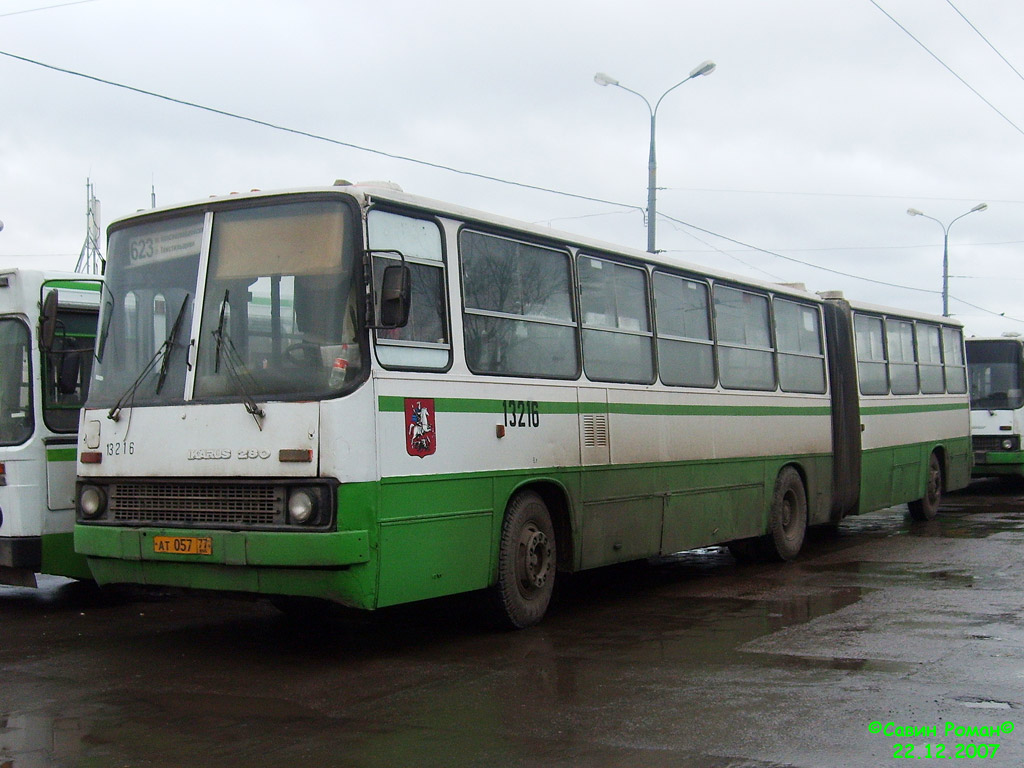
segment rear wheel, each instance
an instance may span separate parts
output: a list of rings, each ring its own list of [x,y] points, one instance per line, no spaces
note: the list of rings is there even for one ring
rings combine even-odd
[[[933,452],[930,456],[928,465],[925,495],[919,499],[908,503],[908,508],[913,519],[923,521],[932,519],[936,516],[942,500],[942,472],[941,463],[937,454]]]
[[[801,476],[793,467],[785,467],[779,474],[776,481],[770,515],[770,531],[767,538],[776,557],[782,560],[792,560],[798,555],[803,543],[807,526],[807,506],[806,493]]]
[[[492,590],[500,623],[509,628],[523,628],[536,624],[543,618],[552,596],[556,572],[556,553],[554,532],[549,511],[543,499],[536,492],[524,491],[515,495],[508,505],[503,525],[499,551],[498,580]]]

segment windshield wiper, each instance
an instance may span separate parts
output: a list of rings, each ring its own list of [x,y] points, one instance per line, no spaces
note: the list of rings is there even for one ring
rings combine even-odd
[[[224,307],[222,303],[221,312],[221,321],[217,329],[212,332],[216,340],[216,348],[215,371],[219,371],[221,352],[224,352],[225,366],[232,381],[242,397],[244,406],[247,412],[253,416],[258,428],[262,431],[261,418],[265,417],[265,412],[259,406],[247,387],[241,370],[244,369],[251,382],[255,383],[244,362],[223,326],[224,314]],[[227,302],[227,291],[224,298]]]
[[[166,379],[171,352],[175,344],[178,332],[182,322],[189,296],[190,295],[186,294],[170,332],[163,346],[164,353],[159,376],[155,392],[159,394]]]
[[[214,368],[214,373],[219,373],[221,354],[223,343],[223,332],[225,320],[225,313],[229,300],[229,290],[226,288],[220,309],[218,326],[214,333],[216,341]]]
[[[170,351],[179,329],[190,294],[186,294],[171,330],[163,343],[152,356],[138,376],[108,411],[107,418],[116,422],[126,402],[134,398],[135,393],[143,381],[156,365],[157,360],[162,358],[162,362],[156,392],[159,393],[166,378]]]

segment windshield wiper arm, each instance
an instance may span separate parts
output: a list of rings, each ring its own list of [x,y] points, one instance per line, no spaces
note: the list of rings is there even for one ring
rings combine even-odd
[[[156,351],[133,382],[118,399],[108,412],[107,419],[117,421],[126,401],[133,399],[137,390],[145,378],[153,369],[158,359],[162,359],[161,369],[156,392],[159,393],[167,374],[168,360],[171,346],[180,326],[188,299],[191,295],[187,293],[170,332],[164,342]]]
[[[229,290],[226,288],[220,309],[218,326],[214,333],[216,341],[214,368],[214,373],[219,373],[221,355],[222,347],[224,343],[223,336],[223,332],[225,320],[225,312],[228,305],[229,297]]]
[[[164,353],[159,376],[155,392],[159,395],[167,376],[171,352],[175,344],[178,332],[181,325],[185,311],[190,295],[186,294],[170,332],[162,348]]]
[[[265,417],[265,412],[259,406],[247,387],[239,367],[245,368],[245,364],[238,353],[230,337],[221,326],[213,332],[217,342],[218,364],[220,351],[224,350],[225,366],[232,381],[235,385],[243,400],[244,407],[248,413],[252,415],[258,427],[262,431],[261,418]],[[251,380],[252,375],[248,374]]]

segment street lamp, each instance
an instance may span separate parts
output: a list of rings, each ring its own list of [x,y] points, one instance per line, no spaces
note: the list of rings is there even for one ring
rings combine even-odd
[[[906,213],[911,216],[921,216],[936,222],[943,228],[944,236],[943,271],[942,299],[943,303],[943,316],[948,318],[949,314],[948,300],[949,296],[948,288],[949,274],[948,243],[949,230],[953,223],[962,218],[972,213],[986,210],[988,206],[987,203],[980,203],[968,211],[953,219],[948,224],[944,225],[940,220],[923,213],[923,212],[914,208],[909,208]]]
[[[669,93],[690,80],[703,75],[707,75],[714,71],[716,64],[711,61],[705,61],[692,70],[685,79],[677,83],[663,93],[653,107],[648,99],[638,92],[620,84],[617,80],[604,73],[596,73],[593,81],[602,86],[614,86],[640,97],[648,108],[650,115],[650,139],[649,158],[647,222],[648,236],[648,252],[656,253],[656,156],[655,140],[656,130],[656,117],[657,111],[662,101]]]

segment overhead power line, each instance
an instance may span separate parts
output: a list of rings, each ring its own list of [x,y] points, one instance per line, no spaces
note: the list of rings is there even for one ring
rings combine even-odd
[[[757,195],[823,197],[887,200],[917,200],[947,202],[975,202],[978,198],[986,199],[989,203],[1012,204],[1024,204],[1024,200],[1012,200],[993,198],[987,195],[981,194],[970,197],[939,197],[915,194],[895,195],[888,195],[864,193],[827,192],[819,191],[794,191],[685,187],[659,187],[659,191],[674,192],[739,194]]]
[[[137,87],[53,65],[9,52],[0,50],[2,56],[53,71],[168,102],[283,132],[389,158],[523,189],[548,193],[570,198],[644,212],[643,207],[506,179],[359,145],[307,131],[169,96]],[[749,244],[664,214],[659,212],[659,216],[683,226],[746,248],[819,270],[878,285],[928,294],[939,294],[940,292],[878,280],[821,266]],[[1005,315],[975,306],[980,310],[999,316]],[[80,0],[86,3],[93,0]]]
[[[662,214],[658,214],[669,220],[709,235],[717,237],[740,246],[785,260],[823,271],[883,286],[936,295],[940,295],[940,291],[918,288],[865,277],[822,266],[743,242],[739,240],[716,233],[672,217]]]
[[[867,0],[873,5],[923,49],[943,67],[997,114],[1018,132],[1024,135],[1024,130],[987,99],[961,76],[947,64],[904,26],[885,10],[874,0]]]
[[[536,185],[508,180],[493,176],[371,148],[259,119],[181,99],[53,65],[0,50],[0,55],[54,71],[188,107],[272,129],[356,150],[471,177],[531,190],[550,193],[576,199],[643,211],[641,207],[580,194],[561,191]]]
[[[10,12],[0,14],[0,18],[13,16],[60,8],[71,6],[97,2],[97,0],[76,0],[73,2],[69,2],[58,4]]]
[[[1000,58],[1020,79],[1024,80],[1024,76],[989,40],[960,10],[951,0],[946,0],[947,3],[974,31]]]

